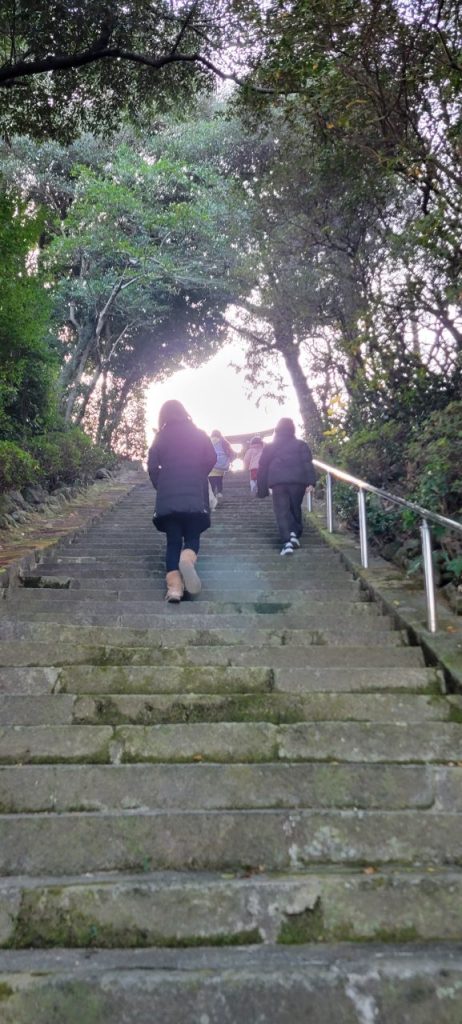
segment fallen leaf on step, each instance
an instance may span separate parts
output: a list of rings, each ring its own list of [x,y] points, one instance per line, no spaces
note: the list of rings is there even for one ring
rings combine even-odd
[[[203,761],[204,759],[204,755],[199,753],[193,755],[192,760],[195,761]]]
[[[377,872],[377,868],[373,866],[368,866],[363,869],[363,873],[366,875],[372,875],[376,873]]]

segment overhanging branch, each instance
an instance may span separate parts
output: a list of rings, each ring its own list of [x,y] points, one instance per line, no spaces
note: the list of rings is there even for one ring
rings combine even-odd
[[[96,49],[93,47],[78,54],[66,55],[51,55],[44,58],[29,61],[21,60],[14,64],[4,65],[0,70],[0,87],[12,88],[17,80],[40,74],[70,70],[87,66],[102,60],[113,60],[118,59],[152,68],[158,71],[167,66],[180,63],[200,65],[210,71],[222,80],[234,81],[239,86],[248,85],[253,91],[272,95],[274,90],[249,83],[232,72],[225,72],[212,61],[198,52],[192,54],[179,52],[174,50],[167,54],[159,57],[152,57],[146,54],[138,53],[118,47],[108,47]]]

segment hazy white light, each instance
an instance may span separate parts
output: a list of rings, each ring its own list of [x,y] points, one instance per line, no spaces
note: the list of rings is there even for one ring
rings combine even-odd
[[[244,380],[244,375],[236,372],[230,364],[244,366],[244,347],[237,342],[226,346],[206,363],[196,369],[181,369],[166,381],[150,385],[147,392],[147,420],[148,444],[152,439],[152,431],[156,426],[161,405],[169,399],[176,399],[182,402],[192,417],[197,426],[209,432],[216,428],[227,434],[254,432],[271,428],[283,416],[291,416],[297,425],[301,422],[298,407],[292,387],[288,387],[284,403],[280,406],[274,399],[262,400],[258,408],[256,404],[258,394],[250,398]]]

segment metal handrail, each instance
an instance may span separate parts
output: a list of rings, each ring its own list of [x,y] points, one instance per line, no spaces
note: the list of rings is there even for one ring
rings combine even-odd
[[[462,533],[462,523],[429,510],[415,503],[366,482],[336,467],[313,458],[314,466],[326,473],[326,515],[328,532],[333,533],[335,528],[333,497],[333,478],[338,479],[358,489],[358,507],[361,562],[363,568],[368,568],[367,511],[365,497],[366,492],[373,493],[383,500],[405,508],[418,515],[421,520],[421,537],[427,612],[427,624],[429,632],[437,632],[436,600],[432,552],[431,522]],[[312,512],[312,493],[307,491],[307,510]]]

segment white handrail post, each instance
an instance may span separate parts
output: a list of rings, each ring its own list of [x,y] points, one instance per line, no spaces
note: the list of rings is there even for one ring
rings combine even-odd
[[[334,533],[334,519],[332,475],[328,472],[326,475],[326,506],[327,528],[329,533]]]
[[[434,633],[437,629],[437,620],[435,590],[431,530],[427,520],[423,519],[420,527],[421,535],[423,562],[426,595],[427,615],[427,625],[429,632]]]
[[[368,568],[368,547],[367,524],[366,501],[365,491],[361,488],[358,491],[358,503],[359,525],[361,564],[363,568]]]
[[[312,489],[307,489],[306,494],[306,505],[307,511],[308,513],[312,513],[313,509],[313,494],[311,490]]]

